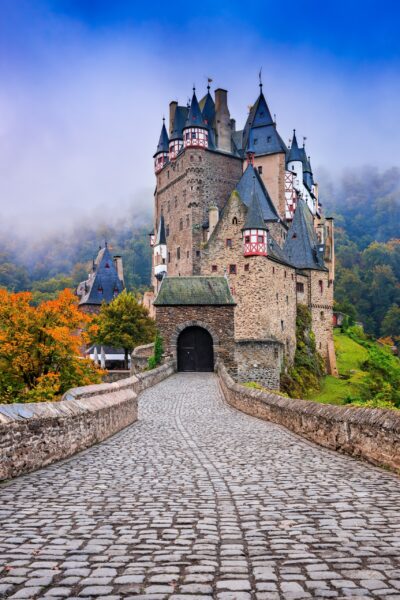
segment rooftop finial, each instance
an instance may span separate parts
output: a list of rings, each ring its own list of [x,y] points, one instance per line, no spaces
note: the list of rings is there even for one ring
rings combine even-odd
[[[303,136],[303,147],[305,147],[305,143],[307,139],[307,137]]]
[[[193,85],[193,92],[194,94],[196,90],[195,85],[194,83]]]
[[[259,80],[260,94],[262,91],[262,86],[263,88],[262,79],[262,68],[261,66],[259,73]]]
[[[165,116],[163,116],[162,121],[163,119],[163,124],[165,124]]]
[[[108,243],[106,239],[105,241],[105,248],[109,247],[108,246]]]
[[[213,80],[212,78],[208,77],[207,80],[207,89],[209,93],[210,90],[210,84]]]

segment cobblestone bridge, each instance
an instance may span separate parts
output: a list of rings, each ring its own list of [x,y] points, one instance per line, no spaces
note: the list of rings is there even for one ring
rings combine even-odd
[[[141,395],[140,421],[104,443],[76,457],[0,487],[0,553],[1,567],[0,596],[15,598],[40,598],[165,599],[271,600],[313,598],[375,598],[400,599],[400,482],[396,477],[369,466],[311,445],[277,426],[240,414],[223,403],[215,374],[185,374],[173,376]]]

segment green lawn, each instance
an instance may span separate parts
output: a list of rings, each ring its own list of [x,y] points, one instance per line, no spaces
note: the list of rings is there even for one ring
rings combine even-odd
[[[321,390],[311,395],[309,399],[323,403],[334,404],[343,404],[343,400],[350,394],[355,395],[356,391],[355,386],[364,373],[360,367],[362,363],[367,357],[367,350],[362,346],[355,342],[337,329],[334,329],[334,335],[335,345],[339,374],[349,376],[347,380],[330,376],[326,376],[321,385]]]

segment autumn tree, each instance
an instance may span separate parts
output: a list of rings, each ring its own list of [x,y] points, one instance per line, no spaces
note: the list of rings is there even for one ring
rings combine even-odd
[[[103,304],[99,313],[97,321],[98,330],[95,340],[101,344],[124,349],[125,359],[125,368],[128,368],[128,358],[130,354],[136,346],[152,342],[156,332],[154,320],[150,318],[147,308],[140,304],[138,300],[134,294],[125,291],[120,294],[109,304]]]
[[[59,293],[56,299],[44,302],[37,306],[32,306],[32,294],[28,292],[12,293],[0,289],[0,402],[16,402],[52,400],[72,387],[98,382],[102,378],[91,361],[80,356],[80,350],[89,338],[86,332],[92,319],[78,310],[76,297],[68,290]]]

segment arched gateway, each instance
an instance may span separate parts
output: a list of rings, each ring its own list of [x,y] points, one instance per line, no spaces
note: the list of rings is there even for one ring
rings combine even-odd
[[[197,326],[192,326],[184,329],[180,334],[177,341],[177,361],[178,371],[186,371],[209,372],[214,370],[214,362],[213,341],[209,332],[204,328]]]

